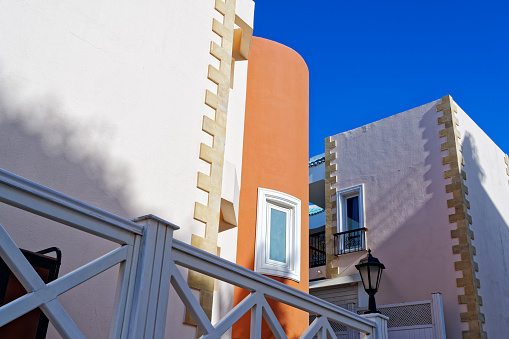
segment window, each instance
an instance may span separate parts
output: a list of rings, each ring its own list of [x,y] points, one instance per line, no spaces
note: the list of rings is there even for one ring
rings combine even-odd
[[[337,208],[338,232],[343,232],[366,227],[364,226],[364,185],[363,184],[337,191]]]
[[[359,195],[354,195],[356,196],[346,197],[345,200],[346,209],[345,216],[345,230],[349,230],[358,229],[359,227],[360,216],[359,211]]]
[[[260,273],[289,278],[293,280],[300,281],[300,254],[301,232],[301,201],[293,196],[280,192],[262,188],[258,188],[258,195],[255,260],[255,271]]]
[[[364,185],[362,184],[356,186],[341,190],[337,192],[337,211],[338,229],[336,255],[354,252],[366,249],[365,228],[364,203]]]

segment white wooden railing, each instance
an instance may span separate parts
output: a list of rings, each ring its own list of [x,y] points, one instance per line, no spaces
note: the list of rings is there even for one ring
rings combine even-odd
[[[43,282],[2,226],[0,224],[0,256],[29,293],[0,308],[0,327],[38,307],[43,311],[63,338],[84,338],[82,333],[57,299],[59,295],[81,284],[111,267],[120,264],[120,272],[116,291],[115,308],[110,334],[110,338],[164,338],[169,291],[173,287],[195,320],[204,338],[218,338],[251,309],[251,338],[261,338],[262,318],[266,321],[276,338],[288,338],[267,301],[267,297],[315,315],[316,319],[300,338],[327,338],[336,336],[328,320],[343,324],[364,334],[364,338],[375,339],[387,338],[386,317],[374,315],[367,317],[358,315],[216,256],[212,255],[173,238],[173,233],[179,227],[151,215],[140,217],[133,221],[127,220],[54,191],[0,169],[0,201],[119,244],[119,248],[47,284]],[[232,309],[215,325],[210,322],[177,266],[191,269],[250,291],[250,295]]]
[[[107,254],[67,274],[46,285],[29,263],[2,226],[0,224],[0,255],[9,268],[28,292],[25,296],[19,298],[0,308],[0,327],[38,307],[42,310],[63,338],[85,338],[81,332],[57,299],[59,295],[79,285],[115,265],[120,264],[119,280],[115,300],[116,308],[110,338],[121,338],[127,331],[128,317],[131,310],[130,301],[134,292],[136,271],[143,231],[143,227],[131,221],[119,217],[59,193],[3,170],[0,170],[0,201],[80,230],[114,242],[122,246]]]
[[[407,302],[393,304],[377,305],[377,309],[390,318],[387,325],[388,332],[391,336],[399,338],[415,337],[416,338],[424,338],[445,339],[446,337],[442,297],[441,293],[431,293],[431,300]],[[357,313],[365,312],[366,308],[357,308]]]

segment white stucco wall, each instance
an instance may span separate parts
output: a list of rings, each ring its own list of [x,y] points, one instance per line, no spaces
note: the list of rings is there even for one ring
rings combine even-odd
[[[309,216],[309,228],[312,229],[323,227],[325,224],[325,211],[315,214]]]
[[[459,109],[458,115],[459,124],[458,129],[462,135],[461,141],[465,163],[464,171],[467,175],[466,184],[469,190],[468,199],[471,205],[470,214],[472,218],[472,228],[475,238],[472,243],[476,248],[475,260],[480,267],[476,277],[480,279],[479,295],[483,298],[483,305],[481,310],[485,315],[486,321],[484,328],[490,338],[502,338],[507,336],[507,325],[509,321],[509,285],[505,282],[509,281],[509,251],[506,247],[509,243],[509,178],[506,172],[506,165],[504,161],[504,153],[463,110]]]
[[[211,145],[212,138],[202,131],[203,114],[213,117],[213,111],[204,104],[205,90],[216,91],[216,87],[207,77],[208,64],[218,66],[218,61],[209,54],[210,41],[220,44],[220,39],[212,30],[212,18],[223,19],[214,8],[214,1],[122,1],[104,2],[95,0],[84,2],[72,0],[64,3],[56,1],[36,3],[4,2],[0,17],[0,167],[81,200],[127,218],[151,213],[179,225],[181,229],[175,233],[176,238],[190,243],[191,234],[204,235],[204,225],[193,219],[194,201],[206,204],[207,195],[196,187],[197,171],[208,173],[209,167],[198,158],[200,141]],[[63,253],[62,275],[114,248],[113,244],[26,214],[19,214],[2,205],[0,221],[20,247],[36,250],[51,246],[59,246]],[[87,338],[103,338],[108,336],[116,277],[117,273],[111,270],[62,296],[62,302]],[[247,60],[235,64],[234,88],[230,93],[225,160],[236,166],[237,179],[240,184]],[[219,240],[222,256],[235,262],[236,248],[236,228],[221,234]],[[254,3],[250,0],[238,0],[239,16],[252,26]],[[233,288],[219,287],[224,292],[214,305],[219,315],[232,302]],[[186,328],[187,332],[174,332],[179,337],[193,336],[194,328]],[[184,312],[181,304],[175,303],[170,307],[177,313]],[[50,328],[48,338],[56,337],[54,329]]]
[[[315,165],[309,167],[309,184],[311,184],[319,181],[323,181],[325,178],[325,164],[323,161],[321,164]]]
[[[376,298],[378,305],[431,299],[431,293],[441,292],[443,296],[447,338],[461,338],[461,331],[466,328],[460,322],[460,312],[466,311],[466,307],[458,304],[457,298],[460,291],[456,286],[456,273],[453,263],[460,259],[452,254],[452,247],[458,241],[451,238],[450,231],[453,227],[448,220],[447,195],[444,188],[448,181],[444,179],[444,168],[440,146],[443,141],[439,136],[437,118],[442,113],[436,113],[436,101],[411,110],[332,137],[337,143],[337,171],[332,173],[338,177],[335,186],[338,190],[364,183],[367,243],[373,254],[386,266]],[[367,254],[363,251],[340,256],[335,265],[339,267],[341,277],[356,274],[355,264]]]
[[[315,165],[309,167],[309,198],[310,202],[323,208],[325,208],[325,164],[323,161],[321,164]]]

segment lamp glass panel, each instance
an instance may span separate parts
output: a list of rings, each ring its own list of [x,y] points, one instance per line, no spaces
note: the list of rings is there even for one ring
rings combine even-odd
[[[368,272],[368,268],[367,266],[363,266],[359,268],[359,270],[363,284],[365,290],[369,289],[369,281]]]
[[[379,271],[381,271],[381,267],[377,265],[370,265],[369,267],[371,280],[370,283],[370,289],[375,290],[379,289],[378,288],[378,285]]]
[[[383,270],[382,268],[379,268],[379,272],[378,276],[376,289],[378,290],[380,283]]]

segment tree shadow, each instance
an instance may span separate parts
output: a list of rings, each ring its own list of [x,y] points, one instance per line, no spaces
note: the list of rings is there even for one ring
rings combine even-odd
[[[59,112],[56,104],[51,102],[40,102],[27,104],[23,107],[13,107],[0,91],[0,168],[1,168],[55,190],[124,217],[134,217],[126,188],[128,181],[127,173],[119,166],[112,171],[111,161],[104,156],[94,151],[94,135],[106,132],[94,130],[95,126],[91,125],[87,126],[79,125],[65,117]],[[37,112],[31,111],[36,106]]]
[[[111,161],[92,150],[93,136],[105,131],[97,131],[93,125],[83,126],[65,117],[55,100],[49,98],[32,102],[16,102],[16,93],[9,91],[6,82],[0,78],[0,168],[125,218],[137,216],[127,193],[128,177],[120,167],[111,166]],[[4,204],[0,204],[0,222],[19,247],[33,251],[55,246],[62,250],[62,265],[60,271],[60,277],[81,266],[118,247],[115,243],[77,230],[38,216]],[[86,337],[102,338],[108,336],[114,306],[114,298],[118,273],[118,265],[113,269],[108,270],[94,278],[62,295],[58,299]],[[60,337],[50,323],[47,338],[56,338]]]

